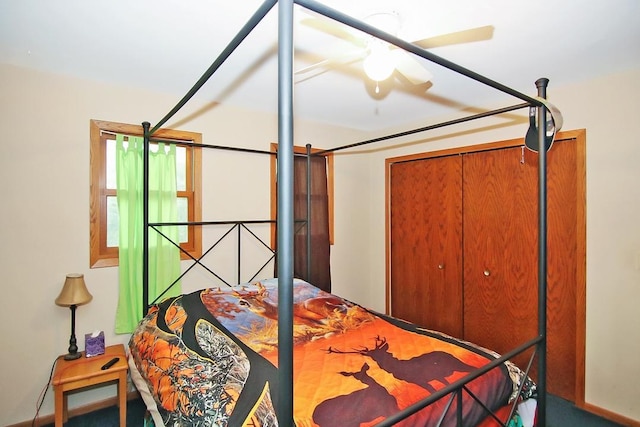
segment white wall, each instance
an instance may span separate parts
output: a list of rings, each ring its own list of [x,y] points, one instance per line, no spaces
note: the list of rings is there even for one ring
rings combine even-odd
[[[0,391],[0,426],[31,419],[55,357],[67,351],[69,335],[69,311],[54,304],[67,272],[83,272],[94,301],[77,310],[77,337],[96,329],[104,329],[108,344],[126,343],[129,335],[115,335],[113,329],[117,292],[117,268],[89,269],[89,122],[90,118],[131,123],[159,120],[177,101],[177,96],[150,93],[0,65],[2,152],[0,159],[0,239],[0,265],[5,285],[4,319],[1,331],[6,344],[0,352],[0,373],[4,386]],[[640,349],[640,320],[634,306],[640,299],[640,272],[633,263],[640,249],[640,230],[634,220],[640,217],[639,167],[640,151],[636,136],[640,130],[634,111],[640,89],[640,69],[570,87],[549,87],[549,98],[563,111],[566,129],[587,128],[587,402],[640,421],[640,387],[631,379],[640,378],[640,368],[636,362]],[[471,132],[471,124],[414,137],[412,145],[389,150],[370,148],[366,155],[340,153],[335,159],[335,241],[332,258],[334,292],[372,308],[384,311],[384,159],[397,155],[520,137],[526,132],[526,123]],[[223,215],[268,216],[268,161],[262,166],[247,157],[240,170],[227,154],[206,154],[203,178],[205,185],[204,211]],[[166,126],[202,133],[206,143],[266,149],[277,137],[277,120],[272,116],[213,105],[206,113],[186,120],[171,120]],[[312,144],[319,147],[360,141],[371,135],[309,123],[295,123],[296,145]],[[71,395],[70,408],[115,395],[115,387]],[[51,390],[40,414],[53,413]],[[195,112],[196,104],[179,117]],[[239,211],[242,204],[249,212]]]
[[[640,132],[637,103],[640,93],[640,69],[564,87],[555,87],[552,80],[548,90],[549,100],[561,109],[564,119],[564,130],[587,129],[587,285],[586,368],[586,402],[640,422],[640,387],[635,379],[640,378],[640,366],[637,362],[640,351],[640,317],[637,313],[637,305],[640,299],[640,229],[638,222],[640,211],[640,146],[638,139]],[[408,154],[524,137],[528,125],[524,110],[513,119],[519,123],[507,126],[494,118],[453,127],[411,138],[414,142],[401,148],[380,150],[369,155],[371,164],[369,181],[372,189],[368,230],[370,254],[367,282],[368,289],[367,302],[381,310],[384,306],[385,264],[384,162],[386,158]],[[536,91],[533,81],[530,90],[519,89],[534,96]],[[345,216],[344,206],[337,206],[337,212]],[[500,107],[519,102],[507,99]],[[468,132],[475,126],[480,127],[480,131]],[[416,128],[431,123],[421,123]]]
[[[66,273],[83,272],[93,301],[77,310],[77,334],[79,349],[84,350],[84,334],[97,329],[104,330],[107,344],[127,343],[129,336],[114,334],[114,323],[118,281],[116,268],[89,269],[89,119],[97,119],[137,124],[145,120],[155,123],[177,102],[179,96],[148,93],[132,88],[117,87],[2,65],[0,69],[2,152],[0,156],[0,235],[0,270],[3,274],[4,291],[3,318],[0,328],[4,344],[0,353],[0,426],[33,419],[38,397],[47,383],[52,365],[56,357],[67,352],[70,328],[70,310],[55,305],[54,300],[60,292]],[[203,177],[204,187],[203,216],[207,219],[267,219],[269,215],[269,161],[268,157],[205,150]],[[204,143],[269,150],[270,143],[277,141],[277,120],[273,115],[245,112],[214,105],[204,114],[185,120],[199,105],[194,103],[166,126],[203,133]],[[357,132],[296,121],[294,129],[295,144],[304,145],[308,142],[321,148],[329,135],[338,143],[348,143],[360,139]],[[70,409],[115,395],[115,386],[70,395]],[[50,388],[40,414],[53,414],[53,394]]]

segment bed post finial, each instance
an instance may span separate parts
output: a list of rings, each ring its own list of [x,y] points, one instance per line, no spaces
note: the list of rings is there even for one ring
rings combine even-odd
[[[549,151],[555,138],[555,134],[562,128],[563,122],[562,112],[554,105],[547,101],[547,87],[549,83],[549,78],[540,78],[535,82],[537,89],[537,95],[536,100],[541,104],[530,104],[529,111],[529,119],[530,125],[525,137],[525,146],[535,152],[539,152],[538,135],[537,113],[539,108],[544,107],[546,120],[545,124],[542,128],[546,136],[545,143],[546,151]]]
[[[538,87],[538,95],[541,97],[546,99],[546,89],[549,83],[549,79],[542,77],[544,78],[540,78],[535,82],[537,89]]]

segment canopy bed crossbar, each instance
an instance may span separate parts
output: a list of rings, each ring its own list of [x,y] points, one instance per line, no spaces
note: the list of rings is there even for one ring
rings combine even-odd
[[[212,221],[178,222],[149,223],[148,228],[155,231],[164,239],[179,249],[180,252],[190,258],[192,262],[188,267],[151,302],[143,301],[143,316],[147,313],[149,306],[161,301],[166,294],[170,290],[196,266],[200,266],[227,286],[233,286],[229,282],[207,265],[202,262],[203,258],[210,254],[215,249],[229,236],[235,231],[236,239],[235,244],[237,261],[236,264],[236,274],[234,284],[242,283],[242,239],[243,231],[251,237],[264,248],[268,251],[269,256],[265,262],[255,270],[255,272],[244,282],[251,282],[258,276],[275,257],[275,250],[273,249],[249,227],[249,225],[262,224],[271,224],[276,221],[271,220],[251,220],[247,221]],[[230,226],[212,245],[197,258],[181,247],[179,243],[174,241],[159,229],[163,226],[214,226],[216,225],[223,225]]]
[[[183,97],[154,127],[150,129],[149,135],[152,135],[158,130],[186,104],[210,78],[215,72],[270,11],[277,2],[277,0],[267,0],[259,7],[251,18],[247,22],[201,77]]]
[[[419,47],[312,0],[266,0],[196,83],[170,112],[152,128],[148,122],[143,123],[145,145],[143,157],[148,158],[150,138],[190,100],[274,6],[278,2],[278,137],[279,151],[277,155],[278,183],[277,229],[278,325],[278,383],[276,413],[280,425],[293,425],[293,275],[294,241],[293,190],[293,8],[295,4],[362,31],[464,76],[524,101],[524,103],[395,134],[321,151],[320,154],[388,140],[503,113],[526,107],[536,108],[536,129],[546,129],[547,119],[546,89],[548,79],[537,80],[538,98],[529,96],[433,54]],[[467,384],[515,355],[534,348],[527,374],[535,356],[538,361],[537,397],[538,405],[538,426],[546,426],[546,279],[547,275],[546,250],[547,217],[546,192],[546,150],[548,143],[546,132],[537,132],[539,165],[538,326],[538,337],[499,357],[484,367],[433,393],[428,397],[387,418],[378,425],[390,426],[449,394],[458,401],[457,410],[461,410],[461,395]],[[148,198],[150,193],[146,182],[143,192],[144,201],[143,264],[144,301],[148,301],[148,229],[159,224],[149,224]],[[148,165],[145,161],[143,173],[148,176]],[[307,146],[307,157],[310,158],[310,146]]]
[[[418,128],[410,130],[395,133],[358,142],[336,147],[321,150],[316,152],[316,154],[321,155],[328,153],[375,143],[412,135],[453,125],[488,117],[505,113],[523,108],[531,107],[529,103],[521,103],[519,104],[505,107],[464,117],[459,118]]]

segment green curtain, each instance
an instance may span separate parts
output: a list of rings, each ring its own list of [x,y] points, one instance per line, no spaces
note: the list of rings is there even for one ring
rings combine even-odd
[[[117,200],[119,216],[119,293],[115,333],[132,333],[143,315],[142,306],[143,208],[143,157],[144,141],[142,137],[116,135]],[[150,147],[149,164],[149,222],[177,222],[176,157],[175,145],[159,143]],[[180,274],[180,250],[153,229],[149,229],[149,297],[151,301],[163,292]],[[163,226],[160,230],[173,241],[178,243],[178,226]],[[182,291],[178,282],[163,297],[175,296]]]

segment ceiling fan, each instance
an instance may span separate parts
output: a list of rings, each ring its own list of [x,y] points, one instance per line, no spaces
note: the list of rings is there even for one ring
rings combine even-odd
[[[336,66],[349,64],[360,61],[367,77],[377,83],[388,79],[391,75],[402,76],[404,80],[414,85],[419,85],[429,82],[433,77],[428,67],[430,62],[420,57],[405,51],[367,34],[330,20],[314,18],[302,19],[301,23],[353,44],[354,48],[297,70],[294,74],[303,78],[308,78],[327,71]],[[488,25],[426,38],[411,43],[426,49],[492,39],[494,26]],[[362,21],[392,35],[402,38],[403,29],[400,13],[393,11],[382,11],[369,14]]]

